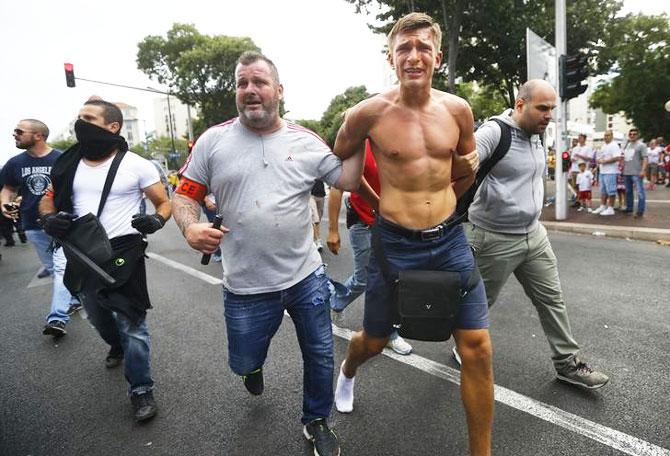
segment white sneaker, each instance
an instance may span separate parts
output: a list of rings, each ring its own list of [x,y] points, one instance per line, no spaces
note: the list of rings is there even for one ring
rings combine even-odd
[[[348,379],[343,373],[341,368],[338,376],[336,389],[334,395],[335,408],[341,413],[351,413],[353,410],[355,377]]]
[[[599,214],[602,216],[610,216],[615,215],[615,212],[613,208],[612,207],[608,207]]]
[[[387,347],[392,349],[395,352],[401,355],[409,355],[413,348],[410,344],[405,341],[402,337],[399,336],[391,340],[387,343]]]
[[[600,205],[598,208],[592,211],[593,214],[599,214],[605,210],[608,207],[604,205]]]
[[[462,361],[460,355],[457,350],[457,348],[455,345],[452,350],[452,354],[454,359],[459,366],[463,365],[462,364]]]
[[[587,212],[590,213],[594,212],[593,211],[591,208],[587,208]]]
[[[314,243],[319,253],[323,251],[323,247],[321,239],[319,239],[314,242]]]
[[[576,210],[579,212],[583,211],[584,209],[585,208],[581,206]]]

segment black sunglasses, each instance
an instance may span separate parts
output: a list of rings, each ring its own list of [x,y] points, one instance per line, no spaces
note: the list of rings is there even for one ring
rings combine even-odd
[[[16,129],[13,130],[13,133],[18,136],[20,136],[24,134],[25,133],[33,133],[33,131],[29,131],[16,128]]]

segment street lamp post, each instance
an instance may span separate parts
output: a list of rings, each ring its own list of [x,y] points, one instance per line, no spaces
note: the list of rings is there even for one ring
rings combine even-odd
[[[170,94],[169,90],[166,94],[167,98],[168,116],[169,130],[171,141],[171,149],[170,158],[173,159],[175,152],[176,154],[174,138],[173,122],[170,104]]]

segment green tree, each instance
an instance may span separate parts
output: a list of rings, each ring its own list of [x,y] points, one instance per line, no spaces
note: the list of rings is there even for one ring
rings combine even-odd
[[[665,111],[664,105],[670,98],[670,21],[666,15],[654,16],[628,15],[618,28],[619,40],[610,48],[605,51],[607,57],[615,60],[615,76],[600,85],[593,94],[590,101],[592,106],[601,108],[606,113],[624,112],[640,130],[642,137],[647,139],[659,136],[670,137],[670,114]]]
[[[307,119],[301,119],[294,122],[298,124],[313,131],[323,138],[322,132],[321,129],[321,124],[319,120]]]
[[[147,159],[161,157],[165,157],[171,169],[178,168],[186,159],[188,155],[188,147],[187,140],[182,138],[175,138],[174,142],[175,146],[175,152],[179,154],[179,158],[175,159],[171,159],[169,155],[172,149],[172,142],[170,136],[162,136],[150,139],[147,143],[139,143],[132,147],[130,150]]]
[[[351,107],[370,96],[365,86],[357,86],[346,89],[344,93],[336,96],[332,99],[328,107],[322,116],[320,123],[320,129],[318,132],[328,145],[332,148],[334,144],[338,130],[342,123],[344,112]]]
[[[65,138],[57,140],[50,142],[49,143],[52,148],[62,151],[66,150],[77,142],[75,138],[71,137],[69,138]]]
[[[475,120],[482,122],[490,117],[501,113],[507,106],[507,102],[500,92],[489,86],[480,86],[473,82],[458,84],[456,94],[461,97],[467,100],[472,109]]]
[[[442,47],[445,56],[442,67],[436,72],[435,85],[454,91],[456,77],[460,76],[465,81],[476,81],[481,85],[497,90],[506,99],[509,106],[513,105],[515,89],[527,79],[525,30],[528,26],[551,43],[554,39],[554,0],[498,0],[494,2],[482,0],[461,1],[457,0],[345,0],[357,6],[357,12],[367,12],[373,3],[382,7],[380,12],[375,16],[376,24],[370,26],[373,31],[386,34],[398,18],[412,11],[423,11],[437,20],[445,32]],[[568,2],[566,16],[567,22],[568,52],[586,51],[593,57],[594,71],[600,73],[608,71],[611,59],[598,56],[615,37],[609,31],[619,20],[616,16],[622,5],[621,0],[574,0]]]
[[[213,36],[202,34],[192,25],[175,23],[167,33],[166,37],[153,35],[147,36],[138,44],[137,67],[151,78],[169,87],[181,101],[187,104],[198,106],[202,123],[198,124],[199,133],[207,127],[219,123],[236,116],[234,70],[238,58],[244,51],[261,51],[250,38],[219,35]]]

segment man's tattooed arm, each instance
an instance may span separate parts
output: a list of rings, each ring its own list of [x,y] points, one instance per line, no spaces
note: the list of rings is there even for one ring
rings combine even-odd
[[[199,203],[193,199],[176,193],[172,197],[172,214],[175,221],[184,236],[186,236],[186,230],[191,224],[200,222],[201,211],[201,207]]]

